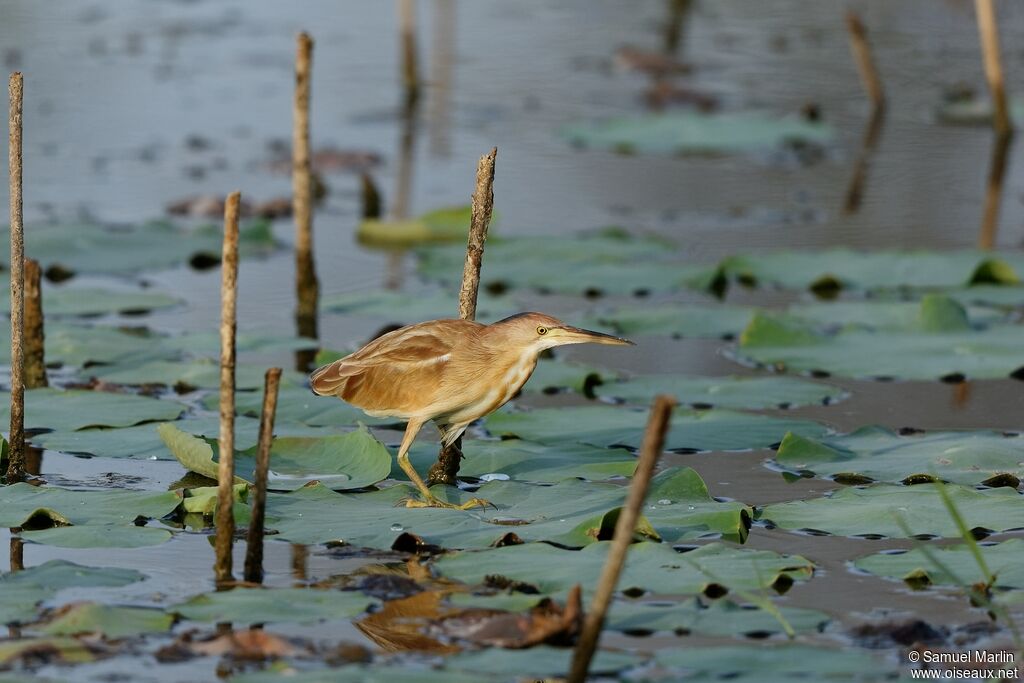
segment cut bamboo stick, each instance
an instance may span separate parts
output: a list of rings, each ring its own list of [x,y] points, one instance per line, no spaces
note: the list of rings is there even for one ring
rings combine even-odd
[[[310,148],[310,120],[311,72],[313,40],[306,32],[298,34],[297,43],[293,116],[293,157],[292,161],[293,209],[296,230],[295,245],[297,306],[296,313],[300,335],[316,338],[319,287],[313,254],[312,212],[313,188]]]
[[[637,520],[648,491],[650,481],[662,449],[672,410],[676,402],[671,396],[659,395],[654,400],[646,428],[639,459],[625,503],[620,511],[609,553],[584,622],[580,638],[575,650],[568,678],[568,683],[583,683],[586,679],[590,663],[596,648],[609,606],[625,561],[628,549],[633,540]]]
[[[1000,56],[1000,45],[996,17],[992,0],[975,0],[976,13],[983,54],[984,69],[993,105],[993,125],[998,134],[1008,134],[1014,129],[1009,113]]]
[[[218,503],[216,512],[215,563],[215,578],[218,583],[232,582],[232,546],[234,531],[234,519],[233,515],[235,388],[238,252],[238,229],[240,193],[236,191],[228,195],[225,206],[223,248],[222,257],[221,316],[220,335],[221,343],[220,366],[220,420],[218,462]]]
[[[261,584],[263,577],[263,541],[267,480],[280,377],[282,372],[281,368],[270,368],[265,375],[265,384],[259,432],[257,455],[253,487],[254,493],[250,523],[247,539],[247,551],[244,570],[244,580]]]
[[[46,370],[44,344],[45,338],[41,286],[41,270],[38,262],[32,259],[25,259],[25,270],[24,359],[25,389],[48,387],[48,382]]]
[[[6,483],[21,481],[24,477],[25,444],[24,425],[24,263],[24,252],[22,176],[23,81],[22,74],[17,72],[11,74],[9,81],[9,175],[10,197],[10,254],[11,366],[9,454]]]
[[[851,49],[854,55],[860,77],[866,92],[875,110],[884,109],[885,101],[884,92],[881,81],[873,56],[871,46],[867,38],[867,31],[859,16],[852,12],[846,14],[846,20],[850,41]]]
[[[482,262],[487,233],[493,211],[493,186],[497,148],[493,149],[479,159],[476,177],[476,184],[471,203],[471,222],[469,231],[463,277],[459,297],[459,314],[463,320],[475,320]],[[437,460],[428,471],[428,482],[433,483],[443,483],[455,486],[462,456],[461,437],[452,444],[441,448]]]

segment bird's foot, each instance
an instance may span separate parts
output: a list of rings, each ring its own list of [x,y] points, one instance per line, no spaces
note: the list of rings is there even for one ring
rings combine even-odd
[[[413,499],[413,498],[404,499],[406,508],[424,508],[431,507],[451,509],[468,510],[478,507],[485,508],[489,506],[497,509],[497,506],[489,501],[478,498],[473,498],[466,502],[461,504],[456,504],[443,501],[433,496],[429,496],[426,500]]]

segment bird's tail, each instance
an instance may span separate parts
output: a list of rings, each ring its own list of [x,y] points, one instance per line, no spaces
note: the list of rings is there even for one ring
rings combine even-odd
[[[363,369],[350,363],[345,363],[345,359],[340,359],[317,369],[310,376],[312,391],[317,394],[324,396],[336,395],[350,377],[360,372]]]

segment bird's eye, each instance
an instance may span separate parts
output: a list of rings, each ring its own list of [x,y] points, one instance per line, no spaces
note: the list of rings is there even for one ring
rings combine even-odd
[[[538,335],[545,335],[548,331],[546,327],[543,326],[539,326],[536,331]]]

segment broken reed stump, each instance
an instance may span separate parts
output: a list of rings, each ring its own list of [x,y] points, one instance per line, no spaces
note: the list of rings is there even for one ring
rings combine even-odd
[[[854,55],[860,77],[866,92],[876,111],[883,109],[885,104],[884,92],[873,56],[871,46],[867,38],[867,31],[859,16],[853,12],[848,12],[846,16],[847,27],[850,38],[851,49]]]
[[[625,502],[619,513],[611,546],[589,609],[585,617],[579,641],[574,651],[570,672],[567,679],[569,683],[584,683],[605,621],[605,617],[626,559],[628,549],[633,540],[636,524],[646,497],[655,466],[662,451],[672,411],[676,403],[674,398],[664,395],[655,396],[646,428],[639,458]]]
[[[1008,107],[1000,56],[1000,47],[996,17],[992,0],[975,0],[976,13],[983,54],[984,69],[993,105],[993,125],[997,133],[1004,135],[1011,133],[1013,128]]]
[[[38,262],[32,259],[25,259],[25,300],[24,323],[24,373],[26,390],[47,387],[48,383],[45,361],[44,341],[45,337],[41,290],[41,270]]]
[[[23,82],[22,73],[16,72],[11,74],[9,81],[9,178],[10,200],[10,289],[11,335],[10,424],[8,443],[8,467],[6,473],[6,483],[21,481],[24,477],[25,451],[24,418],[24,267],[23,199],[22,190],[22,142]]]
[[[399,0],[399,16],[402,74],[402,81],[405,94],[405,102],[407,109],[413,106],[419,98],[420,87],[417,49],[416,42],[416,17],[414,0]]]
[[[257,454],[253,486],[253,503],[247,538],[247,549],[244,568],[244,578],[246,582],[261,583],[263,578],[263,540],[267,481],[280,377],[282,372],[281,368],[270,368],[265,374],[265,386],[259,430]]]
[[[310,122],[311,70],[313,39],[303,31],[297,38],[293,116],[292,171],[293,196],[292,200],[296,231],[295,242],[297,306],[296,317],[299,336],[318,338],[317,314],[319,290],[313,254],[312,216],[313,188],[310,147]],[[298,352],[296,356],[296,370],[306,371],[313,360],[311,353]]]
[[[497,148],[493,149],[479,159],[476,177],[476,184],[471,203],[471,217],[464,270],[459,298],[459,316],[465,320],[475,320],[482,261],[487,234],[493,211],[493,186]],[[437,460],[431,467],[428,473],[428,482],[455,485],[462,455],[460,437],[452,445],[441,448]]]
[[[994,248],[997,239],[999,215],[1002,198],[1004,182],[1013,135],[1009,133],[996,134],[992,150],[978,242],[979,248],[989,250]]]
[[[232,581],[232,544],[234,532],[233,510],[235,391],[238,251],[238,231],[240,194],[237,190],[228,196],[225,205],[222,260],[221,313],[220,338],[221,342],[220,365],[220,423],[218,447],[218,499],[215,524],[215,578],[218,584]]]

